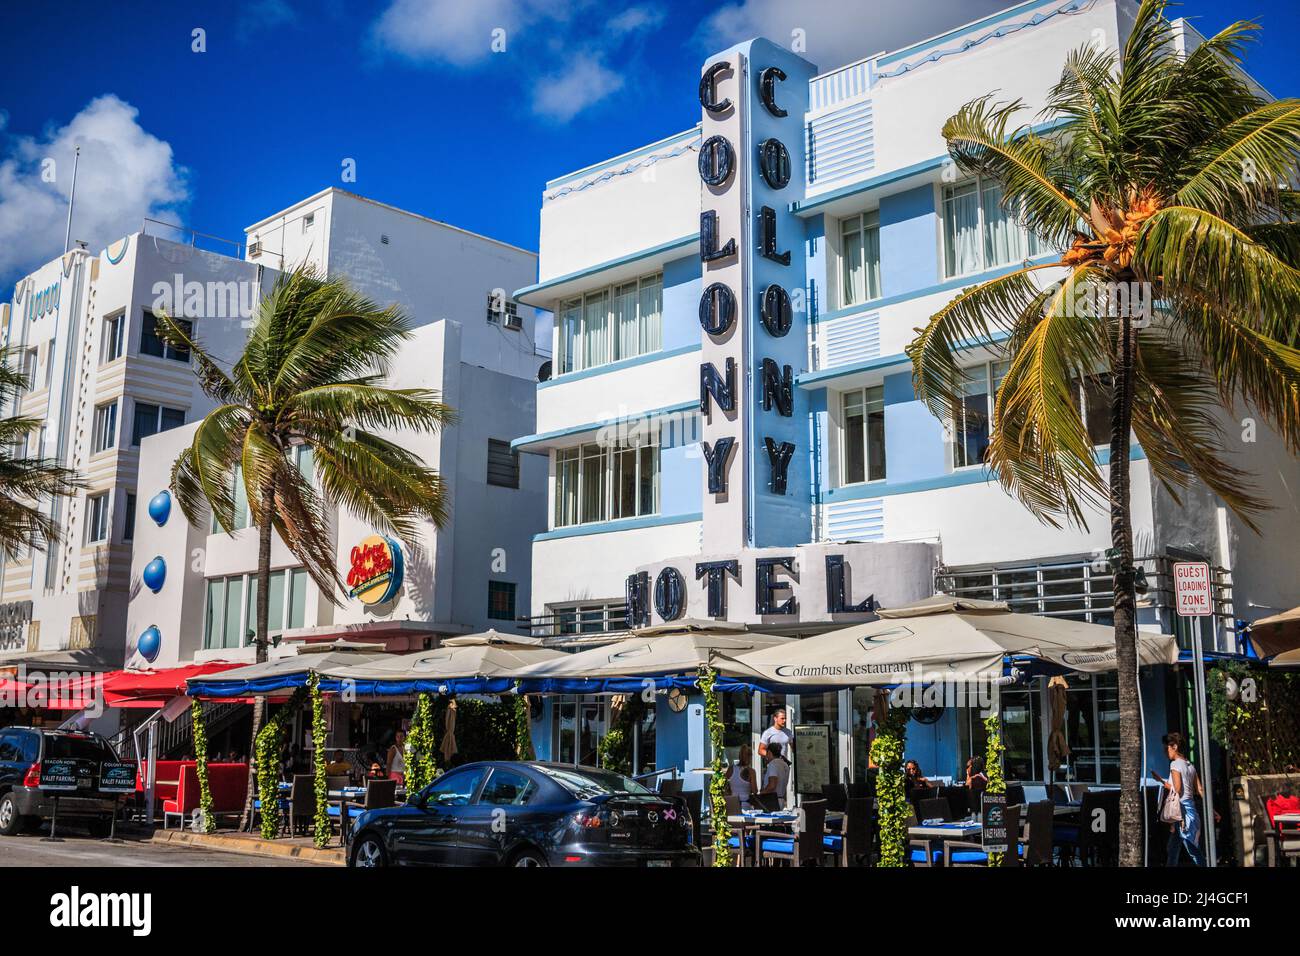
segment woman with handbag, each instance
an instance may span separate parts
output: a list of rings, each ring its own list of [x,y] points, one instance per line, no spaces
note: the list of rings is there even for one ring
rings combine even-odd
[[[1204,867],[1206,862],[1200,843],[1201,835],[1200,816],[1196,799],[1204,795],[1199,775],[1185,755],[1185,737],[1180,732],[1170,732],[1164,738],[1170,765],[1170,778],[1165,780],[1152,770],[1152,777],[1161,783],[1165,791],[1159,819],[1171,827],[1166,866],[1175,867],[1180,864],[1180,850],[1185,848],[1195,866]]]

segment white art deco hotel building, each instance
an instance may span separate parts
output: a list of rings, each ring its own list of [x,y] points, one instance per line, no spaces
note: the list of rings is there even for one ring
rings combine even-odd
[[[942,123],[969,99],[995,90],[1038,113],[1070,50],[1091,42],[1117,48],[1127,36],[1135,7],[1124,0],[1032,0],[928,40],[827,70],[764,38],[709,56],[701,69],[699,125],[548,182],[542,197],[539,280],[515,296],[556,315],[553,376],[537,388],[537,431],[514,445],[549,461],[549,529],[534,538],[532,596],[535,633],[590,643],[639,623],[712,616],[797,636],[864,619],[873,602],[893,606],[943,590],[1010,601],[1018,610],[1110,621],[1109,519],[1090,514],[1088,531],[1044,528],[991,479],[983,461],[1001,367],[994,355],[970,355],[962,420],[938,422],[916,398],[905,349],[919,327],[960,289],[1050,254],[1003,212],[996,184],[966,177],[947,159]],[[1235,651],[1234,620],[1261,616],[1300,590],[1295,562],[1281,558],[1300,530],[1294,508],[1277,511],[1264,538],[1240,526],[1207,491],[1192,491],[1179,507],[1154,483],[1140,447],[1133,461],[1134,525],[1151,588],[1141,601],[1142,627],[1184,633],[1173,613],[1169,563],[1179,557],[1214,565],[1218,616],[1203,623],[1207,647]],[[729,756],[761,730],[769,708],[784,702],[801,722],[829,722],[836,732],[835,777],[854,776],[865,768],[870,693],[864,690],[775,700],[730,693],[724,705]],[[1110,678],[1070,681],[1070,780],[1117,782],[1117,693]],[[602,698],[555,698],[536,717],[534,736],[543,757],[590,762],[609,719]],[[639,726],[638,766],[703,767],[702,708],[668,709],[662,700]],[[909,727],[908,750],[930,773],[955,774],[981,733],[973,714],[949,709],[931,723]],[[1040,694],[1028,688],[1003,693],[1011,777],[1043,780],[1046,755]],[[1300,474],[1275,437],[1262,430],[1241,456],[1268,495],[1285,503]],[[1182,679],[1155,673],[1142,679],[1150,733],[1186,713]],[[1100,446],[1107,443],[1105,389],[1080,387],[1079,403]],[[1200,39],[1181,22],[1178,41],[1186,48]]]

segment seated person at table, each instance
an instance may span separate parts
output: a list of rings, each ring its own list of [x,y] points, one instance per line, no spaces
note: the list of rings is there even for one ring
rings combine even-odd
[[[752,765],[751,749],[749,745],[742,745],[736,762],[729,766],[725,775],[730,794],[738,798],[742,809],[751,809],[751,796],[758,788],[756,775]]]
[[[767,745],[767,755],[769,759],[764,775],[764,784],[761,792],[776,794],[779,808],[784,810],[790,772],[790,767],[784,758],[782,745],[774,741],[770,741]]]
[[[367,779],[387,779],[388,773],[378,761],[371,763],[370,767],[367,774]]]
[[[326,766],[326,775],[339,776],[350,775],[351,771],[351,765],[346,761],[343,750],[335,750],[332,759]]]
[[[983,757],[973,756],[968,760],[966,768],[966,786],[973,791],[982,791],[987,787],[988,779],[984,771],[985,764]]]
[[[904,782],[905,796],[910,799],[915,791],[929,789],[930,785],[928,780],[924,776],[918,762],[914,759],[910,759],[905,762],[904,771]]]

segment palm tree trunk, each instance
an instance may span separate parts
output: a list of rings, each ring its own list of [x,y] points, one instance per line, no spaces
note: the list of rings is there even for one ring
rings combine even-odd
[[[1118,674],[1120,777],[1119,865],[1126,867],[1143,866],[1143,836],[1140,788],[1142,729],[1138,701],[1136,627],[1136,603],[1130,491],[1130,434],[1133,394],[1133,333],[1130,318],[1126,315],[1120,318],[1121,325],[1113,370],[1109,480],[1114,579],[1114,626]]]
[[[260,503],[259,542],[257,578],[256,627],[255,642],[257,663],[263,663],[268,659],[269,636],[269,589],[275,484],[272,479],[263,490]],[[240,831],[251,828],[253,807],[257,786],[255,759],[257,751],[257,737],[263,722],[266,703],[265,696],[256,696],[254,702],[254,708],[249,752],[250,758],[245,804],[240,823]]]

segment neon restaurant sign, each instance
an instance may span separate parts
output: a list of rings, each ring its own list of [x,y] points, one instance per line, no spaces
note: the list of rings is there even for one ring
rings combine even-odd
[[[346,578],[349,596],[367,605],[377,605],[391,600],[401,586],[404,574],[402,549],[398,541],[375,533],[365,539],[351,549],[349,569]]]

